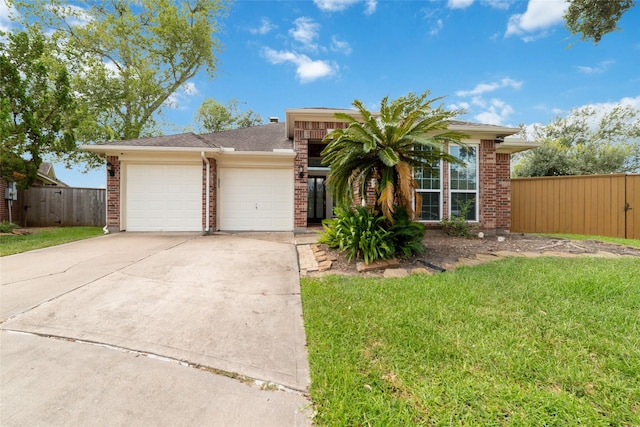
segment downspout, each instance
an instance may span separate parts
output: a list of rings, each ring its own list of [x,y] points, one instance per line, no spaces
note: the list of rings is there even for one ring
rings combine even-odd
[[[206,165],[206,202],[205,213],[206,211],[205,233],[208,233],[210,228],[210,161],[206,157],[204,151],[201,151],[201,158],[205,161]]]

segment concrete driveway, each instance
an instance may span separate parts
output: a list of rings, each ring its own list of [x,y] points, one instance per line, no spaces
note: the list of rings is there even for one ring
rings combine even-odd
[[[310,406],[304,395],[310,382],[309,377],[295,247],[291,233],[271,233],[203,236],[189,233],[159,234],[121,233],[1,258],[0,324],[0,425],[309,425]]]

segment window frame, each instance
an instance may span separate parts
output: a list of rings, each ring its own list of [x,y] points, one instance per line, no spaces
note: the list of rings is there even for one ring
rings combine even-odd
[[[475,195],[475,206],[474,219],[465,221],[469,223],[479,223],[480,205],[480,159],[479,155],[480,151],[480,144],[474,143],[466,143],[465,145],[449,144],[448,153],[453,156],[452,149],[455,148],[461,148],[465,146],[473,147],[475,151],[475,190],[454,190],[452,187],[452,168],[458,166],[448,162],[448,217],[452,218],[453,198],[453,194],[470,194]]]
[[[428,193],[435,193],[439,194],[438,219],[436,220],[431,220],[419,218],[417,222],[427,223],[431,223],[435,224],[439,223],[443,218],[443,210],[444,182],[443,171],[444,169],[443,160],[438,160],[439,182],[439,189],[427,189],[419,188],[419,186],[416,186],[415,191],[416,194],[419,193],[423,194]],[[416,202],[416,198],[414,196],[414,211],[417,206]],[[416,179],[415,176],[415,171],[414,174],[414,179]]]

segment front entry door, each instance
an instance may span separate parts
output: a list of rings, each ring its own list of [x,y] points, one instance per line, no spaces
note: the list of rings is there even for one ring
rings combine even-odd
[[[308,214],[307,223],[319,223],[327,216],[325,215],[326,209],[326,199],[324,182],[326,177],[308,177]]]

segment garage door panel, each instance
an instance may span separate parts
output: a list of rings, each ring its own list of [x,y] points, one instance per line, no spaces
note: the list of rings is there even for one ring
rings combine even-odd
[[[150,164],[128,164],[127,169],[127,178],[125,215],[126,219],[126,229],[130,231],[198,231],[202,229],[202,172],[200,164],[184,165]]]
[[[219,225],[222,230],[255,231],[291,231],[293,227],[293,168],[269,169],[251,168],[220,168],[219,204]]]

